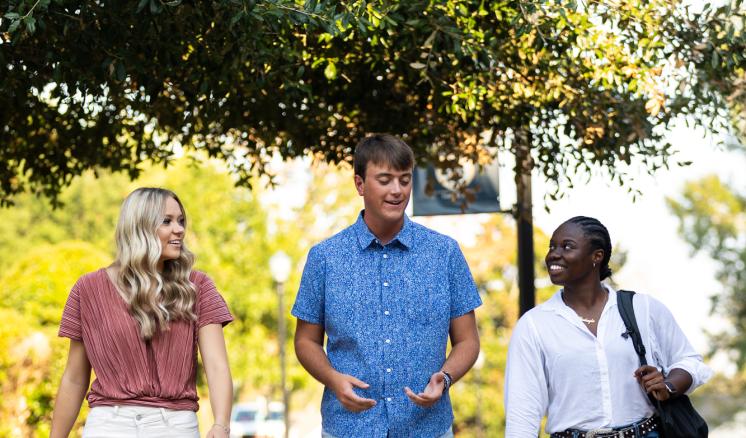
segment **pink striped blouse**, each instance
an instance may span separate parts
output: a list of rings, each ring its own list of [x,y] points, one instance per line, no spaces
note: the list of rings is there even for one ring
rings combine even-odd
[[[225,302],[218,292],[212,280],[205,273],[194,271],[189,275],[197,290],[197,299],[195,305],[197,321],[174,321],[169,324],[169,330],[159,332],[149,341],[143,341],[139,334],[138,324],[130,314],[124,301],[118,293],[104,268],[81,277],[72,289],[65,306],[58,335],[82,342],[96,377],[87,396],[89,406],[135,405],[161,407],[171,409],[197,411],[196,372],[197,367],[198,329],[209,324],[226,324],[233,320]]]

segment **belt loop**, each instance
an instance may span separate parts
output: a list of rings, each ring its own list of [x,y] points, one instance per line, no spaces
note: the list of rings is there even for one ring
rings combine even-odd
[[[120,407],[119,405],[115,405],[114,407],[114,411],[112,417],[112,418],[117,417],[119,413],[119,409]]]
[[[166,410],[163,408],[159,408],[161,413],[164,424],[168,427],[170,427],[170,425],[168,419],[166,415]]]
[[[635,438],[642,438],[642,436],[640,432],[640,423],[635,423],[634,426],[635,434]]]

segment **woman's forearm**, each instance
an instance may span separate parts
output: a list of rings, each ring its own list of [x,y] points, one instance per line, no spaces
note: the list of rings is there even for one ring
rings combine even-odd
[[[233,397],[233,386],[221,324],[211,324],[201,328],[199,332],[199,347],[207,379],[211,406],[214,418],[214,422],[224,428],[228,428]]]
[[[670,382],[674,387],[676,391],[675,395],[680,395],[685,393],[689,389],[692,384],[693,380],[691,375],[687,371],[677,368],[673,368],[665,378],[665,380]]]
[[[83,399],[89,386],[67,380],[63,375],[59,388],[54,407],[50,438],[66,438],[69,434],[78,416]]]
[[[214,418],[214,422],[223,426],[228,426],[233,397],[232,378],[228,366],[221,370],[213,370],[214,372],[207,372],[207,376],[210,399],[210,402]]]
[[[88,389],[90,381],[91,368],[83,342],[71,340],[66,367],[59,386],[55,402],[50,437],[54,438],[67,438],[78,416],[82,402]]]

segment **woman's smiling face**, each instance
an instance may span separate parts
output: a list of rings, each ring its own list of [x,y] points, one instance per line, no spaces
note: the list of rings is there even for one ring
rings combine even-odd
[[[603,254],[602,250],[592,250],[590,242],[579,225],[566,222],[556,229],[551,238],[548,251],[545,260],[546,267],[553,284],[564,285],[576,283],[594,273],[594,264],[599,262]]]
[[[165,210],[163,214],[163,221],[156,231],[161,244],[161,254],[159,262],[159,269],[162,269],[163,263],[167,260],[172,260],[176,259],[181,255],[182,243],[185,231],[185,218],[180,204],[173,198],[169,197],[166,202]]]

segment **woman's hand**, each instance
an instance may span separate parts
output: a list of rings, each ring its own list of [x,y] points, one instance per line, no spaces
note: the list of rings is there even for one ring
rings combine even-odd
[[[636,378],[646,392],[646,393],[651,394],[659,401],[664,401],[669,399],[671,395],[665,385],[664,381],[665,379],[663,374],[657,368],[650,365],[646,365],[638,368],[634,373],[635,378]]]
[[[228,427],[220,424],[214,424],[211,429],[207,432],[206,438],[229,438],[229,431]]]

